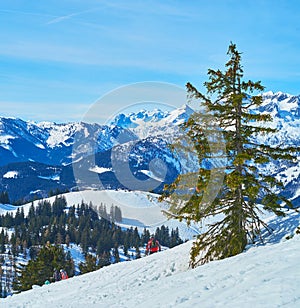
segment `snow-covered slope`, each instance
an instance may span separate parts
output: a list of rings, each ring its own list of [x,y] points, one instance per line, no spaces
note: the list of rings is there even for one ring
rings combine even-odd
[[[81,203],[81,200],[88,204],[92,202],[94,206],[100,205],[101,202],[106,205],[108,209],[113,205],[118,206],[122,212],[122,223],[118,224],[126,228],[137,227],[141,233],[145,227],[150,230],[153,234],[158,226],[164,225],[170,229],[174,229],[178,227],[180,236],[183,240],[188,239],[192,239],[197,233],[198,235],[200,226],[193,225],[189,227],[183,222],[173,219],[169,219],[161,212],[169,206],[158,201],[158,195],[151,193],[139,191],[129,192],[131,191],[115,191],[111,190],[93,191],[86,191],[76,192],[64,194],[68,204],[72,205]]]
[[[158,201],[158,195],[140,191],[128,192],[130,191],[120,191],[106,190],[98,191],[86,190],[88,191],[72,192],[61,195],[66,198],[68,206],[80,205],[82,201],[89,205],[92,201],[93,206],[106,205],[108,213],[112,205],[117,206],[121,209],[122,215],[122,222],[117,224],[125,228],[136,227],[141,233],[145,227],[152,233],[155,233],[156,228],[164,225],[170,229],[170,230],[178,228],[180,237],[184,240],[191,239],[197,234],[199,234],[200,225],[195,225],[193,224],[189,227],[183,222],[173,219],[168,219],[162,212],[162,210],[167,208],[167,204]],[[0,214],[5,214],[7,212],[16,212],[18,207],[0,204]],[[27,204],[22,205],[25,215],[27,215],[32,202]],[[51,204],[55,200],[55,196],[47,199]],[[39,202],[38,199],[32,203],[37,206]]]
[[[94,272],[49,285],[35,288],[31,290],[0,301],[3,307],[97,307],[218,307],[284,307],[295,308],[300,306],[300,265],[299,261],[300,235],[296,235],[290,240],[285,239],[286,234],[294,233],[292,226],[299,225],[299,214],[291,212],[285,220],[278,218],[274,220],[273,226],[275,230],[272,236],[274,243],[264,246],[251,247],[244,253],[224,260],[212,262],[194,269],[188,269],[189,252],[191,245],[191,241],[171,249],[131,262],[125,262],[109,266]],[[281,232],[284,225],[286,232]],[[291,223],[287,225],[287,219]]]

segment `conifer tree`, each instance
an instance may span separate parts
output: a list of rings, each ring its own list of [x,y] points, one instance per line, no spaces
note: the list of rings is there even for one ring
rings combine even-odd
[[[61,268],[65,269],[70,277],[74,270],[74,264],[72,259],[68,258],[61,247],[57,246],[53,246],[49,243],[41,249],[37,255],[36,259],[31,259],[22,271],[20,276],[15,283],[14,290],[21,291],[30,289],[34,284],[39,285],[43,285],[46,280],[51,280],[53,273],[54,268],[60,269]]]
[[[262,204],[263,208],[278,215],[283,215],[282,205],[293,206],[290,202],[281,196],[275,189],[280,189],[284,186],[276,178],[261,172],[261,166],[275,160],[293,160],[292,148],[276,148],[259,142],[256,136],[274,133],[274,129],[264,123],[272,120],[271,115],[254,112],[263,103],[261,93],[264,89],[260,82],[244,81],[241,60],[241,54],[237,49],[235,44],[231,43],[228,50],[229,60],[226,64],[225,71],[209,69],[208,73],[209,81],[203,83],[208,93],[202,94],[191,83],[187,83],[187,90],[190,99],[199,101],[201,112],[194,113],[183,126],[184,132],[189,136],[200,162],[200,167],[197,173],[197,183],[193,193],[186,202],[180,203],[180,199],[189,187],[191,174],[180,175],[173,184],[167,186],[165,196],[171,197],[171,214],[179,219],[186,219],[188,223],[195,221],[210,221],[205,232],[198,236],[191,251],[190,265],[194,267],[214,259],[221,259],[241,253],[249,241],[254,241],[261,232],[261,227],[268,227],[261,219],[259,215],[260,211],[258,204]],[[227,146],[221,151],[216,136],[222,132],[222,139]],[[210,167],[213,161],[220,161],[222,166],[214,170]],[[214,192],[214,180],[219,181],[222,179],[218,192]],[[208,196],[216,194],[212,201]],[[219,149],[214,154],[212,149]]]
[[[100,268],[106,266],[110,265],[111,263],[111,257],[110,252],[106,251],[103,252],[105,253],[102,253],[99,257],[99,261],[98,265]]]
[[[115,210],[115,206],[113,204],[110,209],[110,221],[112,222],[116,222]]]
[[[2,261],[0,264],[0,298],[2,298],[2,278],[3,274],[2,263],[1,265]]]
[[[5,237],[4,230],[2,227],[2,230],[0,234],[0,252],[1,254],[5,253]]]
[[[148,242],[150,238],[150,234],[149,230],[148,230],[145,228],[144,227],[143,233],[141,237],[141,240],[142,244],[146,243]]]
[[[141,258],[141,254],[139,246],[136,246],[136,253],[135,258],[137,259]]]
[[[0,194],[0,204],[9,204],[10,202],[9,196],[7,191],[2,191]]]
[[[129,247],[127,243],[128,242],[125,242],[123,247],[123,251],[125,256],[128,257],[128,253]]]
[[[122,213],[120,207],[116,206],[114,207],[114,211],[115,221],[118,222],[122,222]]]
[[[120,262],[120,258],[119,254],[118,247],[116,244],[113,250],[114,262],[114,263],[118,263]]]
[[[97,258],[94,256],[90,254],[86,254],[85,257],[85,261],[83,264],[82,261],[79,265],[79,267],[81,274],[82,274],[94,271],[100,268],[99,267],[97,264]]]

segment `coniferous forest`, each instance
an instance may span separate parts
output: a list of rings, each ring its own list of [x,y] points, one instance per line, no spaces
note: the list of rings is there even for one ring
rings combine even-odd
[[[0,296],[4,297],[11,293],[30,289],[34,285],[42,285],[46,280],[53,281],[53,272],[55,268],[64,268],[70,277],[95,270],[113,263],[120,262],[119,249],[123,250],[124,255],[129,259],[141,257],[140,248],[145,246],[150,237],[150,231],[145,229],[141,235],[137,228],[123,229],[115,223],[122,220],[121,209],[116,206],[111,206],[108,214],[106,205],[95,206],[83,203],[76,205],[69,206],[64,197],[57,196],[52,204],[45,200],[39,202],[38,206],[31,205],[26,216],[22,207],[17,209],[15,215],[7,213],[0,216],[0,224],[2,228],[0,235]],[[155,236],[163,246],[173,247],[183,242],[180,238],[178,229],[172,231],[164,225],[156,229]],[[66,252],[65,247],[69,247],[75,245],[80,247],[85,257],[85,261],[79,264],[79,270],[76,271],[70,252]],[[23,259],[23,264],[16,261]],[[4,268],[6,273],[4,279]]]

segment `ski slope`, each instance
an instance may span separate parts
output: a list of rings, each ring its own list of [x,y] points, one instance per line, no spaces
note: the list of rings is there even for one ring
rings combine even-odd
[[[0,307],[31,307],[130,307],[244,307],[290,307],[300,307],[300,264],[299,260],[300,242],[300,235],[295,233],[295,228],[300,224],[300,214],[293,212],[289,212],[286,218],[273,218],[272,225],[274,231],[267,239],[269,244],[249,247],[247,251],[239,255],[219,261],[215,261],[194,269],[188,268],[189,252],[193,241],[188,242],[176,247],[135,261],[118,263],[93,272],[41,287],[36,286],[31,290],[0,300]],[[287,240],[285,236],[294,234],[293,239]]]

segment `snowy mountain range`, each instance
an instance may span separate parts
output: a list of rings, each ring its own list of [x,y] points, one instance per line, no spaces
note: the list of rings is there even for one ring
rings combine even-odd
[[[118,115],[107,125],[76,123],[59,124],[47,122],[36,123],[10,118],[0,118],[0,190],[7,190],[14,200],[25,198],[29,200],[34,196],[45,197],[49,191],[57,188],[61,190],[92,187],[109,189],[126,188],[137,181],[151,180],[155,191],[159,192],[165,183],[173,181],[179,173],[194,167],[193,160],[179,161],[173,155],[168,145],[180,134],[179,125],[188,119],[193,111],[189,106],[185,105],[183,107],[169,112],[160,110],[148,111],[143,110],[136,113]],[[277,133],[268,138],[261,136],[259,142],[280,146],[292,145],[296,147],[300,145],[299,131],[300,127],[300,97],[282,93],[267,92],[263,94],[264,104],[256,112],[272,114],[273,122],[266,124],[278,129]],[[299,205],[300,199],[300,170],[299,163],[300,155],[298,152],[298,164],[283,165],[276,162],[271,166],[267,166],[269,172],[276,175],[283,180],[286,188],[285,194],[292,199]],[[126,184],[119,180],[115,169],[123,168],[127,163],[132,174],[131,182]],[[155,160],[156,164],[150,171],[149,163]],[[80,179],[74,173],[84,176]],[[162,161],[166,168],[161,168]]]
[[[0,166],[15,162],[32,161],[55,165],[66,165],[80,158],[81,154],[86,156],[93,153],[102,152],[112,148],[115,144],[124,143],[129,141],[140,140],[152,136],[162,135],[170,137],[176,127],[188,118],[193,111],[190,107],[185,106],[180,109],[169,112],[164,112],[159,110],[149,111],[144,110],[137,113],[132,113],[128,115],[120,114],[108,125],[91,124],[82,122],[76,123],[59,124],[48,122],[35,123],[13,118],[0,118]],[[80,148],[73,149],[74,144],[83,142],[85,146],[84,151],[80,152]]]

